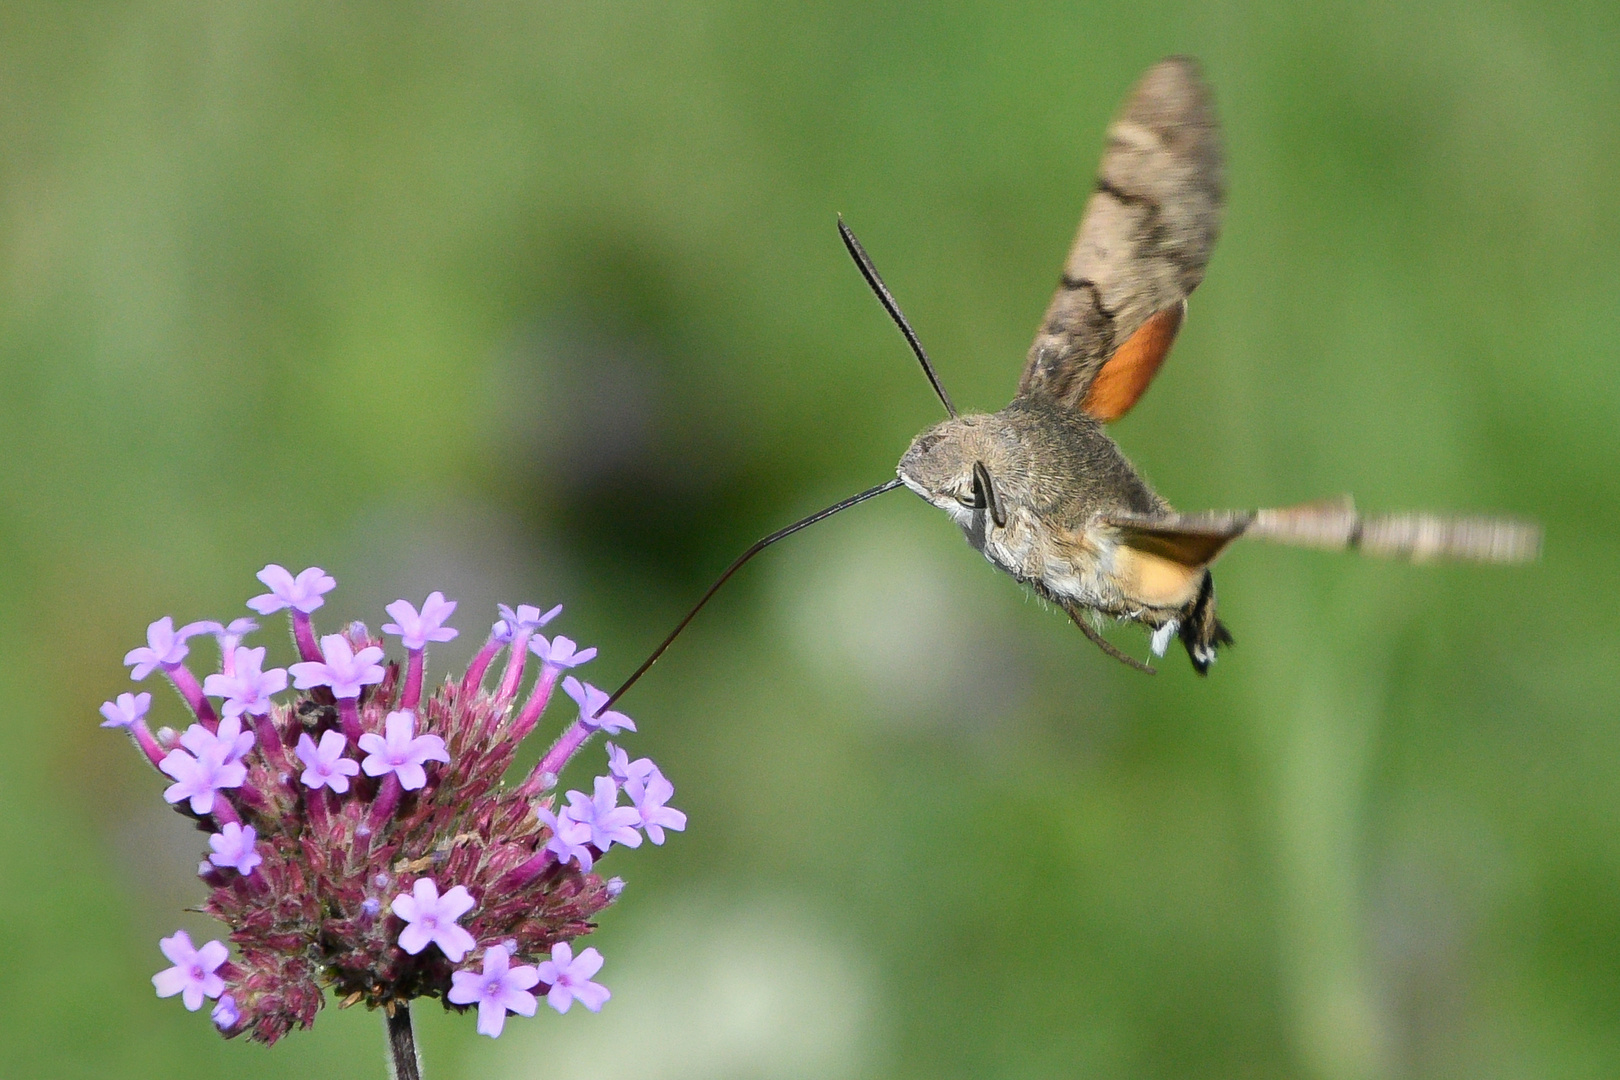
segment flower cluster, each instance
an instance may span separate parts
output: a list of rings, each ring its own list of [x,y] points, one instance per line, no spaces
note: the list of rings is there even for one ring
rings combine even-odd
[[[213,999],[212,1019],[222,1032],[272,1043],[294,1027],[311,1025],[329,987],[343,1004],[393,1009],[419,996],[441,997],[451,1009],[479,1008],[478,1031],[498,1036],[508,1013],[534,1015],[538,991],[560,1013],[576,1002],[600,1010],[610,992],[592,979],[604,962],[594,947],[574,953],[571,941],[593,930],[592,917],[616,898],[624,882],[597,876],[594,864],[615,844],[632,847],[685,827],[685,815],[667,805],[674,789],[653,763],[607,743],[608,773],[558,803],[554,790],[563,767],[596,732],[634,732],[631,718],[606,708],[607,694],[564,673],[593,659],[597,650],[538,633],[562,608],[506,607],[467,671],[424,694],[427,643],[452,640],[458,632],[444,625],[457,605],[435,591],[419,609],[403,599],[387,606],[383,633],[398,638],[405,654],[403,668],[361,622],[319,637],[310,619],[336,582],[317,567],[297,575],[273,564],[257,575],[269,591],[246,602],[260,616],[288,610],[298,663],[265,669],[266,649],[241,644],[258,627],[252,619],[175,625],[168,616],[149,625],[146,644],[124,657],[136,682],[162,671],[195,720],[182,733],[148,727],[151,693],[124,693],[101,707],[104,727],[124,728],[152,765],[170,780],[163,797],[207,833],[209,852],[198,873],[212,890],[202,909],[227,924],[235,954],[217,939],[196,947],[185,930],[160,941],[170,966],[152,978],[159,997],[178,996],[194,1012]],[[520,784],[502,782],[520,744],[537,726],[559,680],[580,711]],[[199,682],[186,663],[193,637],[216,638],[221,668]],[[541,665],[526,695],[521,693],[530,655]],[[504,668],[490,689],[485,677],[504,652]]]

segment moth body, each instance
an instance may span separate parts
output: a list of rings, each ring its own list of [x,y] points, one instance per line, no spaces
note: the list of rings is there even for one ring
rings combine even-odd
[[[1036,399],[1019,398],[998,413],[958,416],[934,425],[915,438],[896,471],[905,486],[947,513],[986,560],[1066,609],[1089,609],[1111,617],[1138,622],[1157,632],[1154,649],[1160,653],[1198,593],[1198,582],[1177,581],[1178,588],[1145,595],[1129,586],[1140,574],[1140,561],[1106,523],[1111,514],[1162,516],[1174,511],[1141,477],[1095,418]],[[992,478],[1005,523],[997,525],[988,506],[975,506],[974,465],[981,464]]]

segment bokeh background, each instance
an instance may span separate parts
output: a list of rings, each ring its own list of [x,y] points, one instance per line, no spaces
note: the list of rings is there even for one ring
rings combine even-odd
[[[1273,505],[1353,491],[1365,508],[1508,509],[1546,523],[1546,557],[1531,569],[1419,568],[1259,547],[1234,549],[1219,570],[1223,614],[1240,640],[1204,682],[1176,655],[1153,680],[1111,662],[973,553],[940,514],[898,492],[792,539],[742,573],[626,703],[692,819],[686,835],[607,860],[631,884],[596,936],[615,998],[603,1013],[515,1019],[496,1043],[431,1004],[418,1010],[431,1076],[450,1078],[1248,1077],[1596,1077],[1620,1074],[1620,386],[1620,7],[1607,2],[872,5],[150,2],[0,5],[0,1075],[23,1077],[381,1076],[379,1017],[334,1008],[274,1049],[218,1039],[205,1016],[152,996],[158,937],[197,917],[199,836],[160,802],[160,782],[95,711],[129,682],[119,661],[152,621],[241,615],[262,564],[322,565],[340,581],[321,618],[383,621],[382,604],[439,588],[460,601],[461,640],[435,653],[438,672],[466,657],[502,602],[566,603],[561,630],[603,648],[594,681],[615,684],[737,550],[774,527],[883,478],[938,404],[836,241],[836,212],[856,226],[964,407],[1004,404],[1072,233],[1112,109],[1142,68],[1172,51],[1199,54],[1218,95],[1231,159],[1227,228],[1174,357],[1117,437],[1162,491],[1182,508]],[[163,691],[153,720],[179,723],[179,701]]]

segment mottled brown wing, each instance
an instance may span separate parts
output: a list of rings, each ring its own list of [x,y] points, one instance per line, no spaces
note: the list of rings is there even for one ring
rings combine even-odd
[[[1179,328],[1180,305],[1201,280],[1219,230],[1224,200],[1223,151],[1211,96],[1193,59],[1175,56],[1155,64],[1137,84],[1110,127],[1097,182],[1064,267],[1063,276],[1032,345],[1019,386],[1019,395],[1040,396],[1109,419],[1122,415],[1145,389]],[[1088,402],[1088,394],[1116,356],[1128,370],[1103,397]],[[1166,313],[1146,342],[1131,341],[1155,315]]]

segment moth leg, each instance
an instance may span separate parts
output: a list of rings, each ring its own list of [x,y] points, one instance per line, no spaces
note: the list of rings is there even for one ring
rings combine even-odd
[[[1134,669],[1152,676],[1157,673],[1155,668],[1124,653],[1105,639],[1087,622],[1081,609],[1070,603],[1065,602],[1060,604],[1073,621],[1087,638],[1096,645],[1106,654]]]

